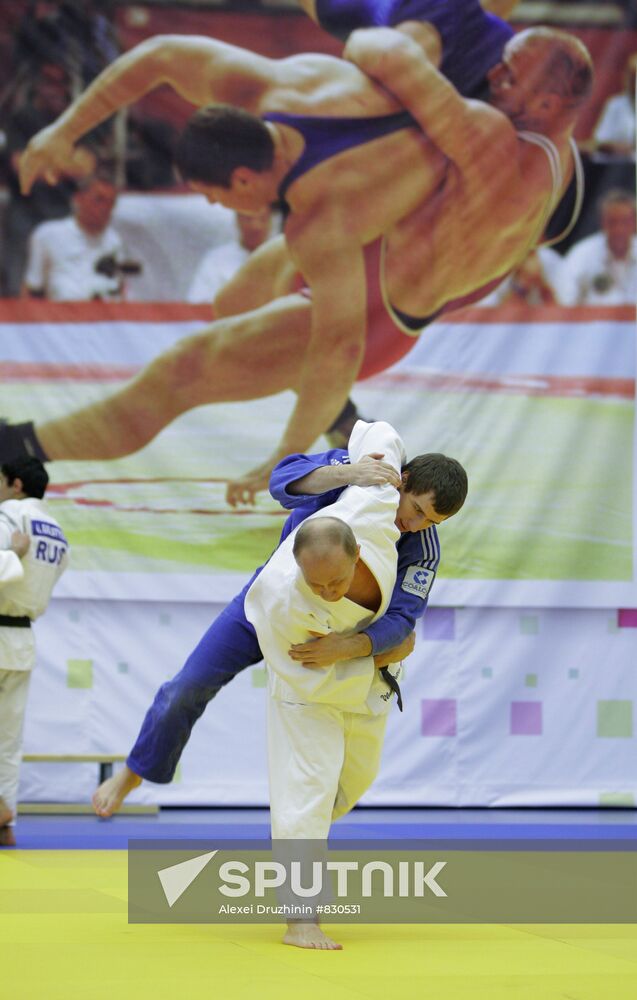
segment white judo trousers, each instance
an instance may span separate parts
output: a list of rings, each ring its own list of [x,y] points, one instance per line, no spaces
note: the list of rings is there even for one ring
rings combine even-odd
[[[349,812],[375,779],[379,769],[388,711],[393,701],[390,690],[369,656],[318,669],[307,669],[288,658],[289,645],[307,640],[311,632],[352,634],[383,615],[387,608],[396,579],[398,529],[394,525],[399,492],[387,485],[380,487],[348,487],[336,503],[312,516],[337,516],[350,525],[361,548],[361,556],[379,584],[383,600],[375,615],[345,598],[331,604],[315,596],[304,581],[292,553],[294,531],[288,536],[256,579],[246,597],[246,615],[255,627],[268,671],[268,745],[272,838],[326,841],[332,820]],[[382,422],[369,425],[359,420],[350,439],[350,458],[353,463],[369,453],[380,452],[399,472],[404,458],[403,444],[394,429]]]
[[[15,817],[16,812],[20,765],[21,761],[24,720],[31,674],[30,670],[0,670],[0,795]]]
[[[271,830],[273,839],[326,840],[332,822],[352,809],[376,778],[380,765],[387,715],[367,715],[344,711],[328,705],[292,703],[268,697],[268,739]]]

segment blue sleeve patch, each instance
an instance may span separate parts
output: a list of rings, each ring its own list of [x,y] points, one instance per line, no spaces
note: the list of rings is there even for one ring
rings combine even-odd
[[[49,522],[41,521],[32,519],[31,523],[33,535],[49,539],[60,542],[65,545],[69,545],[61,529],[56,525]]]
[[[406,592],[414,595],[424,600],[427,596],[431,586],[435,577],[435,571],[424,568],[420,565],[416,564],[408,567],[406,571],[401,585],[401,589]]]

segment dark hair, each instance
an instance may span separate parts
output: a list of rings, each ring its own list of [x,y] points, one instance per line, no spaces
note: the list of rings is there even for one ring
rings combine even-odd
[[[600,216],[605,208],[611,205],[624,204],[629,204],[634,211],[636,207],[636,200],[635,195],[632,191],[622,188],[611,188],[599,198],[597,205]]]
[[[326,516],[305,521],[300,526],[295,536],[293,546],[293,554],[296,560],[304,550],[315,547],[320,548],[340,547],[349,558],[355,558],[358,550],[356,539],[352,530],[345,522],[337,518]]]
[[[117,191],[117,185],[115,181],[113,169],[106,162],[99,162],[96,166],[93,172],[84,177],[80,178],[75,181],[75,194],[90,190],[95,185],[99,183],[107,185]]]
[[[404,483],[404,492],[420,495],[433,492],[434,496],[433,507],[439,515],[453,515],[464,505],[468,490],[467,474],[462,465],[456,460],[439,453],[428,453],[416,457],[402,467],[402,472],[408,474]]]
[[[0,468],[10,486],[18,477],[22,482],[22,490],[28,497],[42,498],[45,494],[49,479],[48,473],[40,460],[34,457],[28,456],[13,459],[2,464]]]
[[[237,167],[244,166],[261,173],[272,166],[274,158],[274,144],[268,129],[262,120],[240,109],[224,105],[211,105],[198,110],[191,116],[177,142],[175,153],[175,163],[182,179],[212,184],[227,188],[231,186],[232,174]]]

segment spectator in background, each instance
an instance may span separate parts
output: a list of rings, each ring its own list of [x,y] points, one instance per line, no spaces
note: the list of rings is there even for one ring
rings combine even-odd
[[[601,231],[576,243],[564,259],[559,278],[558,297],[561,303],[567,305],[613,305],[634,304],[637,300],[637,264],[636,209],[635,196],[630,190],[614,189],[605,194],[598,203]]]
[[[124,254],[120,238],[110,224],[117,195],[114,184],[99,173],[81,182],[72,200],[72,215],[64,219],[42,223],[32,234],[22,296],[44,298],[56,301],[106,300],[113,301],[122,298],[122,280],[120,267],[123,262]]]
[[[93,0],[30,0],[14,35],[13,62],[16,71],[24,70],[31,75],[37,74],[43,64],[53,63],[64,68],[72,81],[73,98],[83,90],[106,65],[117,57],[119,51],[114,28],[109,17],[108,3],[98,3]]]
[[[624,156],[635,155],[636,125],[635,92],[637,76],[637,54],[633,54],[627,61],[624,74],[625,82],[625,92],[611,96],[607,101],[593,134],[594,145],[597,150]]]
[[[486,297],[476,304],[483,306],[495,306],[513,303],[522,304],[532,307],[557,304],[556,287],[562,262],[560,254],[548,247],[540,247],[531,251],[521,265],[508,275],[500,285]]]
[[[94,170],[96,161],[93,152],[86,146],[79,146],[67,174],[58,184],[52,186],[42,182],[36,182],[29,197],[21,194],[18,178],[20,156],[30,138],[57,118],[70,102],[70,87],[68,74],[59,66],[47,63],[41,66],[29,89],[25,101],[12,112],[7,124],[7,172],[8,200],[4,218],[2,266],[2,286],[4,296],[16,296],[20,294],[26,260],[28,240],[31,233],[38,224],[46,220],[63,218],[70,213],[75,179],[85,177]]]
[[[257,214],[246,214],[235,212],[237,235],[235,240],[223,244],[209,251],[203,258],[196,271],[188,292],[187,301],[191,303],[207,303],[213,301],[218,291],[230,280],[252,253],[269,238],[278,227],[278,222],[270,209],[265,209]]]

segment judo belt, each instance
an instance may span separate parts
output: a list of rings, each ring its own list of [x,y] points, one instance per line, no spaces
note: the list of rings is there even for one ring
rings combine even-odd
[[[380,672],[388,685],[396,695],[398,708],[402,713],[403,709],[403,702],[400,687],[395,677],[389,671],[388,667],[380,668]]]
[[[27,616],[20,616],[0,615],[0,627],[27,628],[31,627],[31,619]]]

